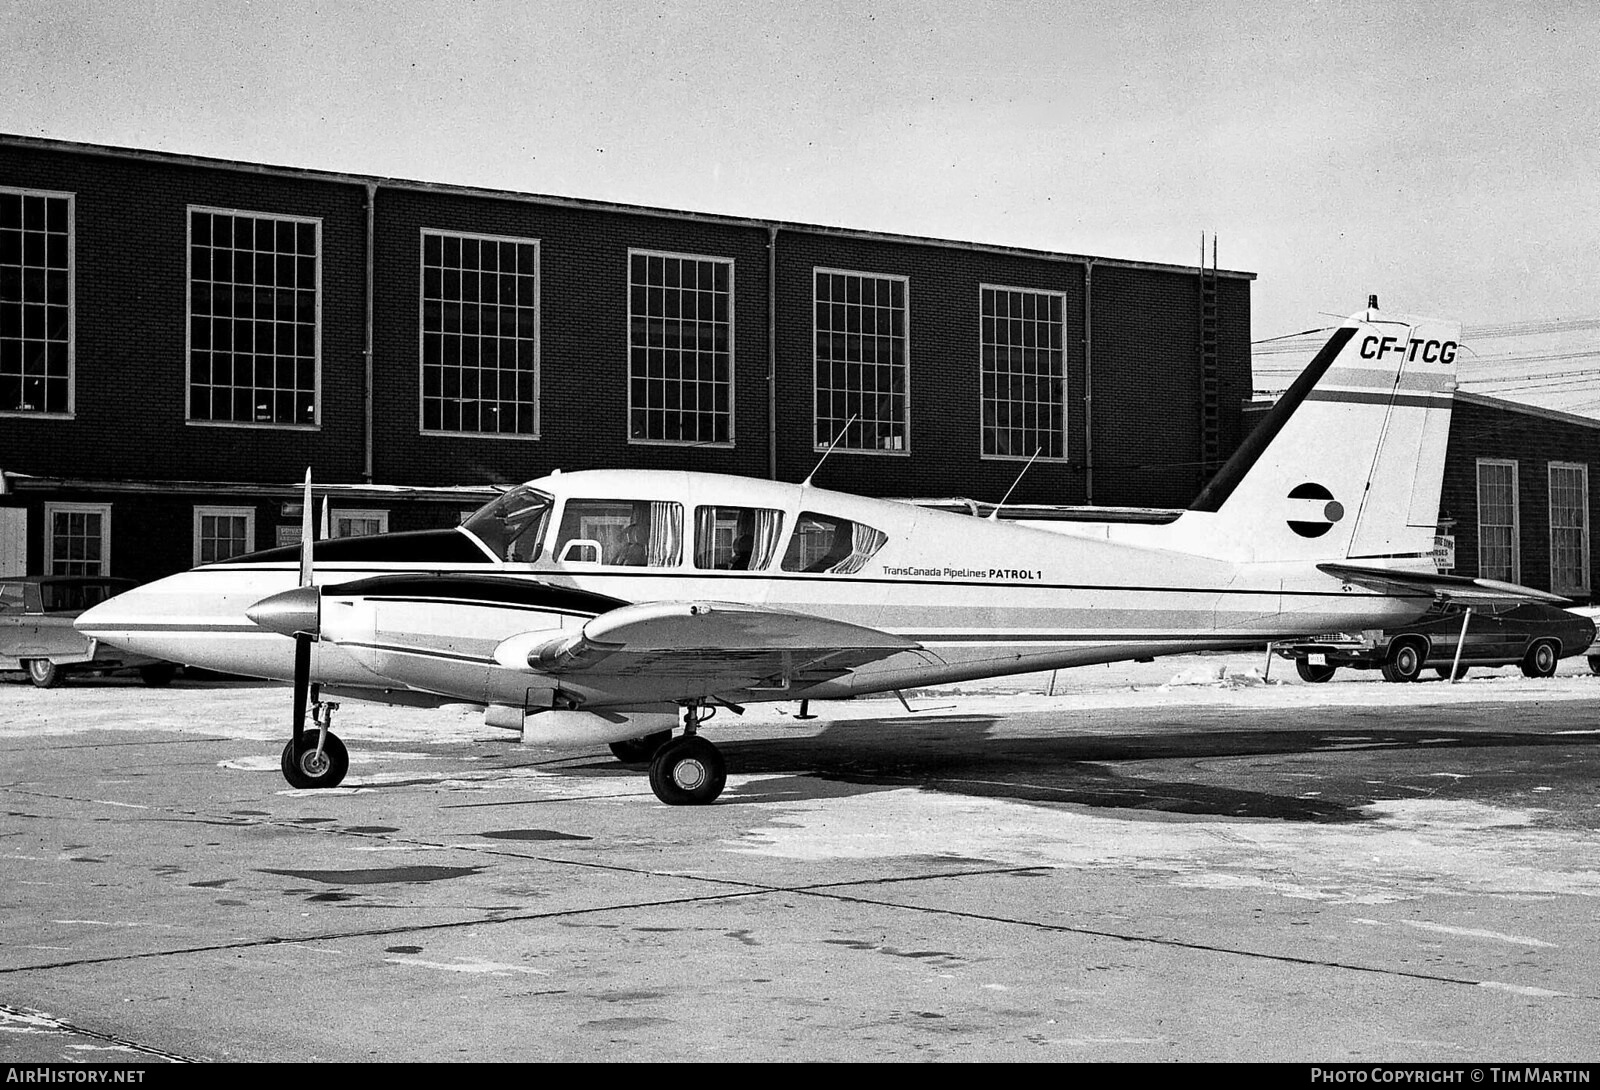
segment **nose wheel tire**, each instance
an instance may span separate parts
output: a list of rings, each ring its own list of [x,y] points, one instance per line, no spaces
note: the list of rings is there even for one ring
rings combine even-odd
[[[649,776],[651,786],[658,799],[669,805],[701,805],[710,803],[719,796],[726,782],[726,767],[720,751],[712,744],[697,736],[683,736],[664,745],[651,761]]]
[[[292,787],[303,789],[336,787],[343,780],[349,765],[348,753],[342,741],[329,732],[319,754],[318,749],[318,731],[307,730],[297,742],[292,738],[283,749],[281,766],[284,777]]]

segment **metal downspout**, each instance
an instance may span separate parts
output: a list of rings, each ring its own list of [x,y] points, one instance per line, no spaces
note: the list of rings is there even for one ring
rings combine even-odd
[[[1085,455],[1084,504],[1093,505],[1094,471],[1093,435],[1092,332],[1092,275],[1094,261],[1085,261],[1084,290],[1084,388],[1083,402]]]
[[[767,377],[768,475],[771,480],[778,480],[777,453],[777,425],[776,356],[776,253],[778,226],[768,227],[767,340]]]
[[[364,396],[363,437],[364,455],[363,478],[366,484],[374,481],[374,284],[375,273],[374,258],[375,201],[377,186],[369,181],[366,186],[365,292],[364,369]]]

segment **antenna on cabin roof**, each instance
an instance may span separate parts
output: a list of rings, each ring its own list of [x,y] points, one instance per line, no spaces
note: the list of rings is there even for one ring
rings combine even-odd
[[[1379,309],[1378,302],[1378,298],[1376,294],[1369,294],[1368,302],[1367,306],[1369,310],[1375,310]]]
[[[999,504],[995,505],[988,517],[990,521],[997,521],[1001,509],[1014,491],[1022,478],[1042,452],[1042,446],[1035,449],[1035,451],[1006,492]]]
[[[834,449],[842,440],[850,427],[860,414],[856,413],[851,416],[844,426],[836,436],[811,473],[802,483],[801,487],[808,487],[812,485],[812,480]]]

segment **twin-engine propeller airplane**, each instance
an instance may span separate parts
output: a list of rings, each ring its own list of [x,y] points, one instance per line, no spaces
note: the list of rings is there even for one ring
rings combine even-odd
[[[1432,557],[1459,332],[1451,323],[1384,316],[1372,308],[1346,321],[1188,510],[1173,511],[1082,510],[1070,521],[1000,521],[779,482],[689,472],[587,471],[553,475],[513,488],[452,529],[311,542],[309,473],[302,544],[194,568],[125,593],[80,616],[84,633],[140,653],[220,671],[293,681],[293,735],[283,751],[282,771],[294,787],[333,787],[346,775],[349,755],[329,728],[335,699],[355,698],[424,706],[463,701],[484,706],[488,724],[521,729],[526,742],[610,745],[622,760],[648,760],[651,788],[666,804],[710,803],[724,788],[725,763],[699,729],[716,709],[761,701],[845,698],[929,684],[1201,650],[1252,648],[1294,636],[1390,626],[1419,617],[1440,594],[1471,601],[1555,597],[1505,584],[1436,574]]]

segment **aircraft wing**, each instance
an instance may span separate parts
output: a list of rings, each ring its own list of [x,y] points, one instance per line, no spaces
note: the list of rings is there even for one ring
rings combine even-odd
[[[1319,570],[1357,585],[1385,592],[1403,592],[1429,594],[1469,605],[1486,604],[1511,605],[1529,602],[1540,602],[1555,605],[1569,604],[1570,600],[1555,594],[1520,585],[1494,580],[1447,574],[1394,570],[1331,562],[1317,565]]]
[[[921,647],[916,642],[881,630],[801,613],[744,604],[719,602],[664,602],[623,606],[592,618],[578,632],[553,636],[550,632],[528,632],[502,641],[493,655],[502,665],[523,667],[553,675],[650,677],[682,685],[686,693],[705,686],[717,687],[781,685],[785,680],[818,680],[843,674],[862,665]]]

